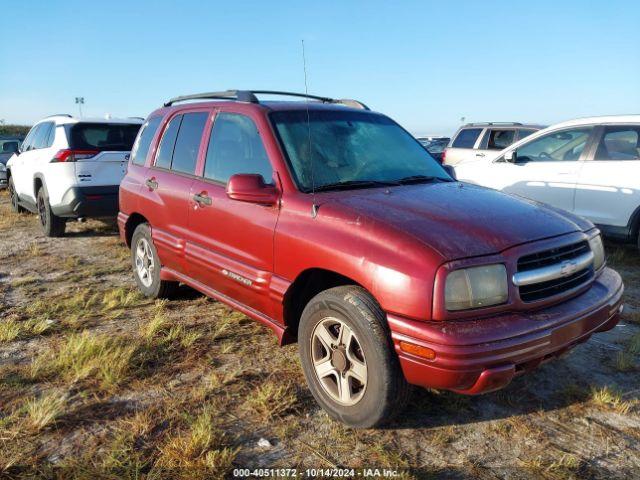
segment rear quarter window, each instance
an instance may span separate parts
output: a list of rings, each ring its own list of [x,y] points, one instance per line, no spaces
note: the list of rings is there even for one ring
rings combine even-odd
[[[462,129],[456,137],[452,144],[452,148],[473,148],[478,138],[482,131],[482,128],[469,128],[467,129]]]
[[[98,123],[78,123],[71,126],[69,132],[69,140],[70,148],[81,150],[116,151],[130,151],[141,126],[140,124],[120,124]]]
[[[162,116],[153,116],[143,126],[132,148],[131,155],[131,160],[133,164],[140,165],[144,165],[150,149],[151,143],[157,131],[162,119]]]

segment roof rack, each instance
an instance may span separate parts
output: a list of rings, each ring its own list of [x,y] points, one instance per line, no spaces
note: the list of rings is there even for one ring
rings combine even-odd
[[[49,118],[53,117],[60,116],[71,118],[73,118],[73,116],[69,114],[65,113],[62,113],[58,114],[53,114],[46,117],[44,118]]]
[[[179,102],[194,100],[202,100],[206,99],[213,100],[226,100],[260,104],[260,102],[256,95],[274,95],[296,97],[306,98],[319,101],[325,103],[340,104],[351,107],[366,110],[370,110],[365,104],[356,100],[348,99],[335,99],[313,95],[293,92],[274,91],[266,90],[225,90],[227,91],[202,93],[198,94],[186,95],[173,98],[164,104],[165,108]]]
[[[501,125],[505,125],[522,126],[523,124],[519,122],[471,122],[473,123],[468,123],[465,125],[470,126],[484,126]]]
[[[137,116],[131,116],[126,118],[131,119],[145,120],[145,118]]]

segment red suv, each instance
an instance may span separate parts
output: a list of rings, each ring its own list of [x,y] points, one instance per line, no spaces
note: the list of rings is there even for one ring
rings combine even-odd
[[[619,274],[606,267],[600,233],[590,222],[554,208],[481,187],[455,182],[409,133],[386,116],[375,113],[359,102],[301,95],[305,101],[263,102],[255,96],[266,91],[230,91],[177,97],[150,115],[137,138],[120,192],[119,228],[122,238],[130,246],[136,282],[146,296],[167,297],[181,282],[237,309],[273,329],[282,345],[298,340],[302,366],[313,395],[330,416],[356,428],[378,425],[402,409],[411,384],[472,394],[498,390],[519,375],[587,340],[592,334],[614,328],[621,312],[623,287]]]

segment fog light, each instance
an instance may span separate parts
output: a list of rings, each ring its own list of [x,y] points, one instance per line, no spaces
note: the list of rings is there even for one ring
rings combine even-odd
[[[414,344],[403,341],[398,342],[402,351],[408,353],[430,360],[434,360],[436,355],[435,351],[429,348]]]

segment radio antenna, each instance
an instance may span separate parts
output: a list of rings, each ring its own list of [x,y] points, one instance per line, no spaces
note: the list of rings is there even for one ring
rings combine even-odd
[[[312,203],[311,215],[313,219],[317,216],[318,206],[315,200],[315,189],[314,164],[312,155],[311,132],[309,106],[309,97],[307,96],[305,100],[307,120],[308,140],[308,156],[310,164]],[[307,72],[304,39],[302,39],[302,46],[303,68],[304,73],[305,95],[308,95]]]

